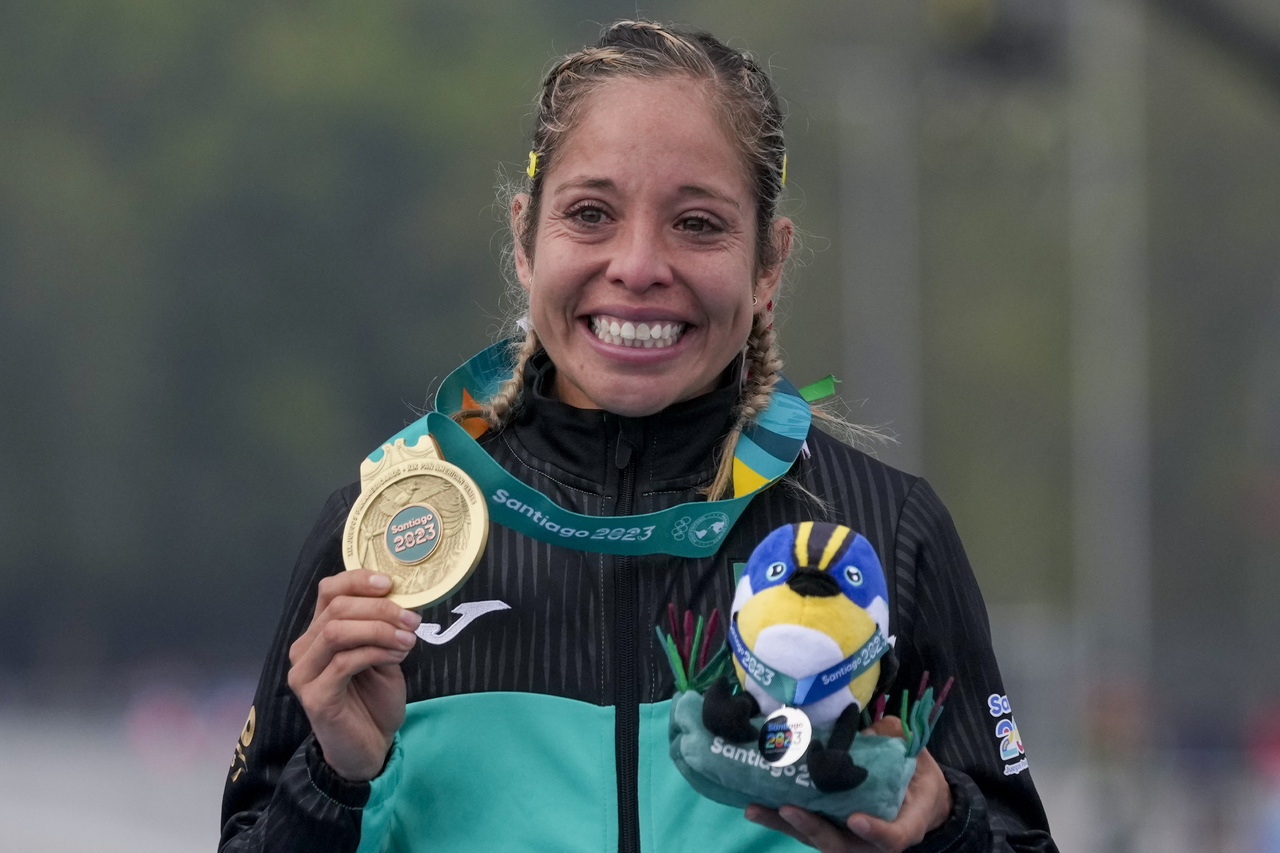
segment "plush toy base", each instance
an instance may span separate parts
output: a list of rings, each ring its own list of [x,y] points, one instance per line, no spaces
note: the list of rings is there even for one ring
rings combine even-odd
[[[773,808],[789,803],[843,821],[853,812],[862,812],[888,820],[895,819],[916,766],[916,758],[907,756],[907,744],[902,738],[859,734],[849,751],[855,763],[870,771],[867,780],[850,791],[828,794],[819,791],[809,778],[804,760],[784,768],[770,766],[763,761],[755,744],[733,744],[711,734],[702,724],[703,696],[693,690],[678,693],[672,700],[669,733],[671,758],[690,785],[702,795],[720,803],[741,808],[753,802]],[[818,728],[814,735],[825,743],[831,730]],[[765,720],[761,717],[752,721],[758,726]]]

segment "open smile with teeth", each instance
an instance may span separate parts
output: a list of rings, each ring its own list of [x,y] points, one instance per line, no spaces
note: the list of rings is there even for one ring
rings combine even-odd
[[[660,348],[671,346],[679,340],[686,328],[686,323],[667,321],[634,322],[604,315],[593,315],[590,319],[592,330],[600,340],[613,344],[631,347]]]

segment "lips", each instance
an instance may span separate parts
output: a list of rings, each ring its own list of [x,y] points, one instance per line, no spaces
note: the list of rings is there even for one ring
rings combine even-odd
[[[664,348],[672,345],[678,341],[686,329],[686,323],[667,320],[653,320],[645,322],[638,322],[606,315],[591,315],[590,325],[593,332],[599,339],[607,343],[636,348]]]

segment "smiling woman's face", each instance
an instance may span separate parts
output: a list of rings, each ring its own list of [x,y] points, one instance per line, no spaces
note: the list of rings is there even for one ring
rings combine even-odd
[[[752,312],[763,312],[774,295],[781,268],[757,269],[755,204],[744,161],[719,122],[703,86],[684,76],[647,80],[621,78],[606,83],[588,97],[552,168],[545,176],[532,258],[517,248],[517,272],[530,297],[530,319],[557,370],[556,392],[563,401],[582,408],[601,408],[628,416],[648,415],[712,389],[719,375],[742,350],[752,326]],[[773,224],[775,238],[784,249],[790,238],[790,221],[781,218]],[[528,200],[522,196],[513,204],[513,218]]]

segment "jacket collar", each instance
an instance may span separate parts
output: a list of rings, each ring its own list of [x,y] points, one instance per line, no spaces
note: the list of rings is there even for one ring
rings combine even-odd
[[[653,415],[633,419],[601,410],[576,408],[553,397],[555,366],[543,350],[526,362],[522,401],[508,429],[529,455],[562,469],[575,478],[603,486],[613,480],[615,470],[625,467],[627,454],[635,455],[638,488],[643,492],[693,487],[704,484],[714,476],[717,450],[732,425],[732,411],[738,396],[738,361],[727,370],[719,387],[705,395],[677,403]]]

